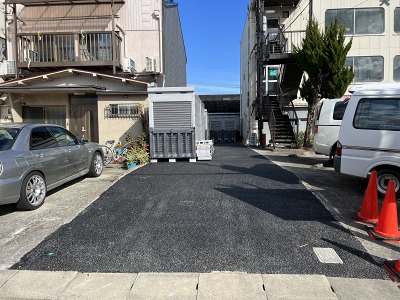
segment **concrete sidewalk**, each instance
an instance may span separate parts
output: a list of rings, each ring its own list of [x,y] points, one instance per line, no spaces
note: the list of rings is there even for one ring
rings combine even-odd
[[[153,299],[216,299],[220,300],[227,299],[313,299],[317,300],[330,299],[371,299],[400,300],[400,290],[396,284],[389,280],[337,278],[320,275],[292,275],[258,274],[223,272],[201,273],[141,273],[137,274],[117,273],[94,273],[60,272],[28,271],[6,270],[8,271],[0,271],[0,299]]]

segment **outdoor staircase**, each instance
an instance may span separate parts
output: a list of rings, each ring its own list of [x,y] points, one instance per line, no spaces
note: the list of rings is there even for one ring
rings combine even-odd
[[[271,96],[267,97],[266,95],[263,100],[264,106],[264,115],[268,115],[267,110],[268,104],[268,100],[274,113],[276,124],[275,123],[275,146],[290,146],[296,143],[294,132],[288,115],[283,114],[280,108],[279,103],[277,97]],[[270,120],[269,122],[270,130],[273,131],[274,127]]]

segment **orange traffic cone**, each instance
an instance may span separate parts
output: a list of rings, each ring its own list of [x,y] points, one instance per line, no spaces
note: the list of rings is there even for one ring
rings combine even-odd
[[[400,260],[396,260],[398,261],[385,261],[384,264],[384,268],[388,271],[392,278],[396,280],[396,281],[400,281]]]
[[[378,202],[377,179],[377,175],[376,171],[372,171],[367,188],[361,209],[357,214],[357,218],[356,219],[364,222],[373,224],[377,224],[379,219],[378,208]]]
[[[375,238],[381,239],[400,240],[400,232],[398,228],[397,206],[396,202],[396,198],[394,184],[393,180],[390,180],[388,186],[384,200],[379,218],[378,225],[370,231]]]

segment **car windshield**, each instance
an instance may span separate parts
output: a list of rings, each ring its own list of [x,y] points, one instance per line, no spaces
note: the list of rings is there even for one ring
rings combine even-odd
[[[12,145],[13,145],[16,138],[20,130],[16,128],[1,128],[0,126],[0,151],[8,150],[11,149]]]

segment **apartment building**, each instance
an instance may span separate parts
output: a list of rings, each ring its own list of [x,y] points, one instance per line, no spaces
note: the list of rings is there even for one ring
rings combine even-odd
[[[5,36],[7,44],[6,56],[1,65],[1,77],[6,81],[0,85],[1,101],[1,122],[44,122],[60,124],[76,134],[101,143],[111,139],[124,141],[126,131],[136,136],[142,132],[141,114],[148,104],[147,87],[152,86],[186,86],[186,54],[179,15],[178,4],[171,0],[4,0],[6,21]]]
[[[304,102],[299,99],[298,90],[302,76],[302,72],[292,59],[293,44],[299,46],[305,35],[306,26],[311,15],[315,17],[323,30],[337,17],[340,24],[344,25],[346,37],[353,38],[352,47],[348,54],[346,63],[354,67],[355,77],[350,87],[365,83],[383,83],[400,81],[400,5],[399,1],[381,0],[331,0],[323,1],[301,0],[253,0],[249,2],[248,11],[241,42],[241,79],[242,115],[243,133],[247,132],[247,142],[254,144],[259,144],[263,135],[267,141],[271,140],[276,143],[285,144],[293,143],[293,133],[305,126],[298,120],[303,118],[306,112]],[[292,132],[288,130],[289,124]]]

